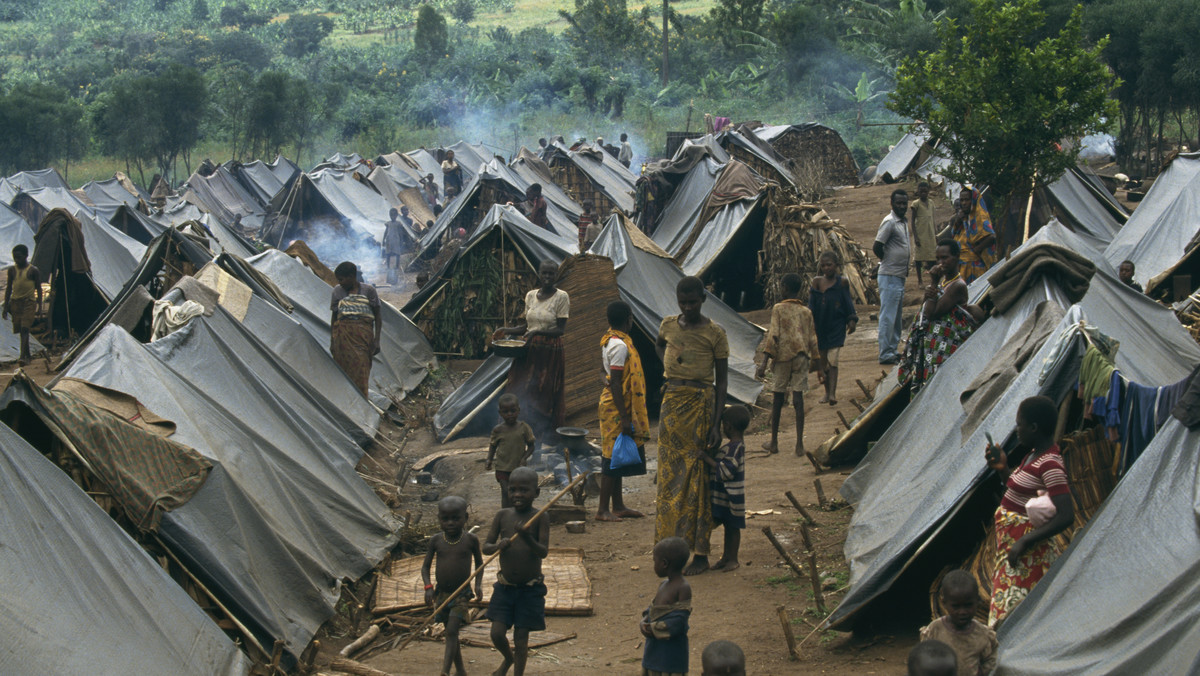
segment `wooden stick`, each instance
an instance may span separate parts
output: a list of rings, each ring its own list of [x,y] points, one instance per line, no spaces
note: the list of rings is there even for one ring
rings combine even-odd
[[[356,676],[392,676],[392,674],[374,668],[368,665],[346,658],[334,658],[330,664],[330,668],[336,671],[340,671],[352,674]]]
[[[813,466],[815,474],[819,475],[823,470],[820,464],[817,460],[815,456],[810,452],[806,451],[805,454],[807,458]]]
[[[302,655],[301,660],[302,668],[301,673],[307,674],[311,673],[313,664],[320,649],[321,644],[319,640],[314,640]]]
[[[339,652],[339,656],[344,657],[350,657],[356,652],[360,650],[376,638],[378,637],[381,631],[379,625],[372,624],[363,634],[354,641],[346,646]]]
[[[817,566],[816,553],[807,524],[800,522],[802,539],[806,549],[808,557],[810,579],[813,591],[814,599],[820,612],[823,614],[827,613],[825,602],[822,590],[822,586]]]
[[[814,480],[814,484],[818,499],[819,504],[822,509],[827,509],[827,499],[824,492],[821,480],[818,478]]]
[[[790,620],[787,614],[785,606],[779,605],[776,610],[781,624],[788,649],[790,659],[794,661],[799,660],[799,655],[796,644],[795,637],[792,630]]]
[[[801,578],[805,577],[803,571],[778,540],[769,526],[763,526],[762,531],[781,556],[785,559],[785,563]]]
[[[277,639],[274,644],[272,656],[268,668],[269,669],[268,673],[274,676],[279,669],[279,665],[286,642],[282,639]]]
[[[855,381],[860,388],[868,399],[872,398],[872,393],[870,389],[868,389],[861,379],[856,379]]]
[[[852,427],[851,423],[847,420],[843,413],[839,410],[835,410],[837,415],[843,424],[848,430]]]
[[[498,557],[501,552],[498,550],[484,560],[482,564],[476,568],[475,572],[470,576],[431,613],[420,626],[415,629],[397,648],[397,652],[401,651],[427,627],[432,623],[437,614],[452,602],[476,577],[481,575],[486,566]],[[574,488],[576,484],[583,480],[587,476],[581,474],[554,496],[532,517],[516,532],[507,540],[511,543],[515,541],[521,534],[526,531],[555,503]]]
[[[864,411],[865,407],[854,398],[850,398],[849,401],[857,408],[860,413]]]
[[[791,491],[785,492],[785,496],[808,523],[814,526],[816,525],[816,521],[800,503]]]

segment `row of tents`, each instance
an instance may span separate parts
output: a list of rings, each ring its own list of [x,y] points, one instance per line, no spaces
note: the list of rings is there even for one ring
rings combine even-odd
[[[990,316],[914,397],[893,379],[882,383],[871,406],[820,450],[829,463],[856,466],[840,492],[855,507],[844,550],[851,569],[850,590],[823,626],[840,629],[877,627],[900,609],[927,609],[943,571],[962,566],[987,583],[994,560],[994,537],[987,529],[998,500],[999,482],[982,457],[989,436],[1013,452],[1015,409],[1028,396],[1045,395],[1060,403],[1060,429],[1078,517],[1069,545],[1050,572],[999,628],[999,674],[1102,673],[1192,673],[1200,664],[1200,616],[1196,569],[1200,554],[1200,347],[1181,325],[1173,309],[1120,282],[1115,271],[1121,260],[1134,259],[1139,277],[1152,289],[1167,274],[1190,266],[1200,222],[1192,179],[1200,168],[1200,154],[1182,154],[1158,177],[1140,206],[1128,217],[1085,171],[1071,172],[1044,190],[1047,222],[1010,255],[968,288],[972,303],[995,304]],[[1115,445],[1084,420],[1083,404],[1074,397],[1084,355],[1098,331],[1120,344],[1114,362],[1124,381],[1179,400],[1150,414],[1140,434],[1124,431]],[[1014,277],[1014,270],[1034,270],[1034,274]]]

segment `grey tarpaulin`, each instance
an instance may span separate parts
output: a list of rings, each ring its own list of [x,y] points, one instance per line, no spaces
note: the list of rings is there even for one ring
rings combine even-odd
[[[384,301],[382,319],[381,352],[374,357],[370,377],[371,402],[383,409],[391,407],[393,398],[401,399],[424,380],[435,360],[432,349],[426,337],[409,319]],[[271,250],[248,260],[250,264],[269,278],[284,292],[295,307],[292,315],[322,345],[330,345],[330,303],[332,288],[314,274],[299,261],[277,250]]]
[[[1135,279],[1144,286],[1153,278],[1174,265],[1184,254],[1188,245],[1200,230],[1200,153],[1179,154],[1166,170],[1160,174],[1120,232],[1115,236],[1103,255],[1114,268],[1126,259],[1132,260],[1136,265]]]
[[[1009,616],[999,631],[999,664],[995,674],[1020,675],[1101,673],[1134,676],[1146,674],[1194,674],[1200,672],[1200,452],[1200,429],[1188,430],[1180,421],[1170,418],[1084,529],[1074,535],[1072,544],[1022,603]]]
[[[78,194],[65,188],[48,187],[22,191],[15,196],[10,203],[14,210],[18,211],[35,230],[39,228],[41,222],[50,211],[56,208],[61,208],[72,214],[76,214],[81,212],[91,214],[93,210],[92,205],[82,200]]]
[[[1085,169],[1069,168],[1059,179],[1047,187],[1050,198],[1064,213],[1071,227],[1101,241],[1111,242],[1127,221],[1130,216],[1095,176]]]
[[[229,169],[221,165],[210,176],[202,176],[198,173],[192,174],[187,183],[188,190],[184,197],[187,201],[195,204],[202,210],[214,216],[223,223],[232,224],[237,216],[241,215],[243,227],[256,230],[262,227],[265,214],[264,207]]]
[[[60,470],[6,426],[0,425],[0,554],[0,575],[5,581],[5,592],[0,598],[0,672],[14,676],[52,674],[183,674],[232,676],[249,672],[249,661],[198,606],[124,531]]]
[[[268,385],[215,341],[203,322],[195,321],[151,345],[141,345],[120,327],[105,327],[64,374],[131,395],[157,414],[177,424],[172,440],[192,447],[215,464],[206,484],[186,505],[165,515],[160,531],[164,539],[235,608],[265,645],[284,638],[288,653],[298,655],[322,623],[333,613],[342,579],[356,579],[371,569],[395,542],[394,521],[388,509],[363,482],[343,453],[332,452],[306,431],[322,421],[300,421],[295,411],[269,392]]]
[[[6,204],[0,204],[0,267],[7,267],[13,264],[11,252],[14,247],[19,244],[24,244],[32,255],[34,248],[34,231],[30,226],[19,214]]]
[[[76,216],[80,222],[88,257],[91,262],[91,275],[97,286],[110,299],[116,297],[132,274],[136,271],[146,250],[146,246],[109,225],[95,221],[89,214],[77,212]]]
[[[313,250],[326,261],[340,257],[339,249],[349,241],[373,238],[377,244],[382,241],[384,228],[389,219],[390,204],[374,189],[353,177],[353,172],[336,169],[324,169],[313,173],[303,174],[296,180],[280,203],[278,212],[270,218],[262,233],[262,240],[274,246],[284,249],[293,239],[304,239]]]
[[[986,432],[1001,441],[1012,433],[1017,405],[1026,397],[1041,393],[1059,397],[1075,384],[1071,375],[1050,378],[1044,388],[1037,385],[1038,371],[1058,335],[1082,319],[1123,342],[1117,365],[1129,378],[1148,384],[1176,383],[1200,357],[1200,347],[1185,332],[1171,312],[1128,288],[1103,271],[1098,271],[1083,301],[1071,307],[1058,327],[967,440],[963,442],[959,431],[967,415],[961,407],[944,404],[958,399],[960,391],[1016,331],[1038,303],[1048,299],[1066,306],[1061,293],[1048,279],[1031,289],[1007,314],[990,318],[944,365],[882,437],[843,486],[841,493],[856,506],[845,545],[845,555],[851,566],[851,589],[826,624],[840,627],[891,586],[914,559],[920,546],[928,546],[987,473],[982,454]]]
[[[635,208],[633,194],[636,177],[613,156],[601,148],[595,146],[585,145],[576,150],[569,150],[565,144],[555,143],[552,147],[555,154],[559,157],[559,161],[571,162],[607,196],[617,208],[631,215]]]
[[[273,163],[267,164],[259,160],[240,165],[236,169],[235,174],[257,200],[265,207],[271,203],[291,180],[299,173],[298,167],[282,156],[278,156]]]
[[[115,177],[102,181],[91,181],[83,185],[80,190],[88,196],[94,206],[98,208],[107,206],[112,207],[122,204],[137,208],[139,199],[148,203],[150,199],[149,195],[130,182],[129,186],[137,192],[133,192],[119,179]]]
[[[652,237],[657,244],[673,256],[678,255],[689,238],[693,224],[703,210],[708,196],[716,183],[718,173],[724,165],[708,157],[704,158],[690,169],[674,192],[660,215]]]
[[[900,179],[912,166],[919,158],[922,148],[929,140],[926,132],[921,129],[916,131],[906,133],[902,138],[877,165],[876,172],[870,183],[893,182]]]

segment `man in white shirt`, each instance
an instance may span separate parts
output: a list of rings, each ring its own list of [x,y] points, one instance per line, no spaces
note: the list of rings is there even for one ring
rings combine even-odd
[[[633,152],[630,144],[628,140],[627,134],[623,133],[620,136],[620,148],[618,156],[618,159],[621,164],[627,168],[630,167],[633,156]]]
[[[906,190],[898,189],[891,194],[891,212],[882,220],[873,247],[873,252],[881,261],[878,276],[878,283],[880,294],[880,306],[878,330],[879,363],[887,365],[898,363],[900,356],[897,351],[902,327],[902,312],[904,285],[909,266],[910,247],[906,217],[909,200]]]

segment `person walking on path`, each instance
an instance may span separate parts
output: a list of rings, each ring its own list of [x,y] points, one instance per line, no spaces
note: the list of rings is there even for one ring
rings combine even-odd
[[[336,267],[334,273],[338,283],[332,290],[331,301],[331,353],[334,359],[364,396],[368,394],[369,377],[373,356],[379,353],[382,322],[381,302],[374,287],[359,281],[357,265],[345,260]]]
[[[873,247],[873,252],[881,260],[878,277],[880,304],[878,331],[879,363],[887,365],[895,364],[901,359],[897,350],[902,328],[902,310],[905,280],[909,270],[910,248],[906,216],[909,200],[907,192],[901,188],[892,192],[890,200],[891,210],[881,222]]]

